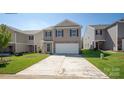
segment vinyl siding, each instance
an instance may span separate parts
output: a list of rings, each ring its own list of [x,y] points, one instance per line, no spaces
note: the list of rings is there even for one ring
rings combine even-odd
[[[95,35],[95,40],[102,40],[100,41],[105,40],[105,35],[106,31],[102,30],[102,35]]]
[[[28,37],[27,35],[17,32],[16,33],[16,42],[19,43],[27,43]]]
[[[83,41],[83,48],[86,49],[92,49],[93,47],[93,41],[95,41],[95,29],[89,26],[87,26],[86,31],[84,34]]]
[[[117,41],[118,29],[118,25],[113,25],[113,26],[107,29],[106,37],[105,48],[108,49],[116,51],[118,50],[117,44],[118,40]]]
[[[79,43],[79,46],[80,50],[82,46],[81,45],[81,27],[77,26],[79,27],[71,27],[65,28],[67,27],[63,27],[59,28],[61,27],[56,27],[54,31],[51,33],[53,33],[53,37],[54,45],[53,45],[55,48],[55,43]],[[78,36],[70,36],[70,29],[72,29],[73,28],[78,29]],[[56,29],[62,29],[63,31],[63,37],[56,37]]]
[[[124,23],[119,23],[118,26],[118,37],[120,38],[124,38]]]

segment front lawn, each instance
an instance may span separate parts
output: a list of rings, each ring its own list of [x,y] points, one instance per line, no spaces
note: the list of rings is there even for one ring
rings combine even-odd
[[[82,54],[85,56],[88,61],[89,61],[102,71],[111,78],[124,78],[124,52],[115,52],[105,51],[101,51],[95,50],[97,51],[93,50],[82,50]],[[105,55],[104,59],[100,59],[100,53],[103,53]]]
[[[45,59],[45,58],[49,56],[47,54],[43,54],[34,53],[30,54],[25,54],[22,56],[13,56],[6,58],[10,60],[10,62],[8,64],[4,65],[0,64],[0,74],[14,74],[22,70],[23,70],[28,67],[40,61],[41,60]]]

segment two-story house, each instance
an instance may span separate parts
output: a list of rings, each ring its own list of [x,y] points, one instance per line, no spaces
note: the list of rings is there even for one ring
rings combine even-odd
[[[83,45],[84,49],[95,49],[93,48],[100,49],[105,49],[105,48],[104,44],[106,40],[105,36],[106,38],[106,32],[105,28],[109,25],[89,25],[88,27],[87,25],[86,32],[84,34],[83,41]]]
[[[69,20],[65,20],[59,23],[54,26],[49,27],[41,30],[36,30],[24,31],[17,29],[13,27],[8,26],[9,31],[12,33],[12,38],[10,43],[9,41],[9,45],[6,51],[17,52],[37,52],[42,51],[44,53],[50,53],[55,54],[53,53],[60,54],[79,54],[79,52],[81,48],[81,26],[78,24]]]
[[[40,31],[42,30],[36,31],[38,30],[32,31],[23,31],[13,27],[9,26],[7,26],[7,29],[11,32],[12,36],[11,37],[11,42],[10,40],[8,48],[5,49],[6,52],[18,52],[16,53],[21,52],[36,52],[37,51],[38,39],[37,41]]]
[[[69,20],[65,20],[61,22],[55,25],[56,26],[49,27],[45,29],[43,29],[43,33],[42,46],[43,52],[48,53],[64,54],[66,53],[73,54],[79,54],[79,52],[81,48],[81,26],[78,24]]]
[[[120,19],[122,20],[119,20],[109,25],[90,25],[88,26],[84,35],[83,43],[84,49],[92,49],[97,48],[95,49],[109,50],[113,50],[115,51],[122,50],[124,44],[122,44],[122,40],[124,39],[124,19]]]

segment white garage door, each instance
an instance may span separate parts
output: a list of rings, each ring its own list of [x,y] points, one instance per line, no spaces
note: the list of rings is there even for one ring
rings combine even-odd
[[[79,44],[77,43],[56,43],[55,47],[57,48],[55,50],[57,54],[79,54]]]
[[[124,52],[124,39],[122,39],[122,49]]]

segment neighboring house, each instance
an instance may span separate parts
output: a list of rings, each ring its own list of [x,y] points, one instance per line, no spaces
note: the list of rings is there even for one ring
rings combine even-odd
[[[79,54],[79,52],[81,48],[81,26],[78,24],[69,20],[65,20],[61,22],[54,26],[49,27],[41,30],[23,31],[17,29],[12,27],[8,26],[9,31],[12,32],[12,38],[10,43],[9,41],[9,45],[6,51],[15,52],[38,52],[40,51],[44,53],[50,53],[55,54],[53,53],[60,54],[66,54],[64,53],[71,54]]]
[[[124,20],[122,19],[112,24],[108,25],[90,25],[88,26],[83,38],[85,39],[83,41],[84,49],[95,49],[93,48],[104,50],[113,50],[115,51],[122,50],[122,39],[124,39]]]
[[[38,34],[42,32],[38,31],[40,32],[36,31],[32,32],[33,31],[28,32],[20,30],[10,26],[7,26],[9,31],[10,31],[12,35],[11,40],[9,43],[8,49],[7,47],[5,50],[7,52],[36,52],[37,50],[36,45],[39,45],[37,43],[37,39],[38,37],[36,36],[40,35]]]
[[[81,41],[82,44],[82,50],[83,48],[83,36],[81,40],[82,42]]]

